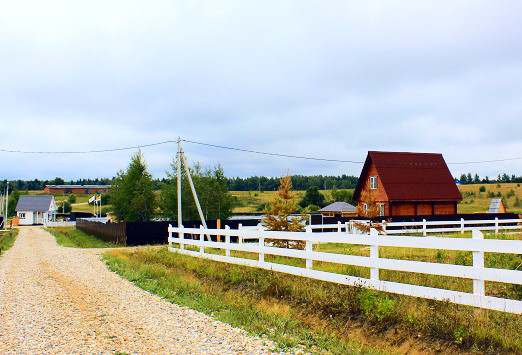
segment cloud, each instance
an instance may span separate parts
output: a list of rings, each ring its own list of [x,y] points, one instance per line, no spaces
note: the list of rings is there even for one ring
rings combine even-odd
[[[442,152],[447,161],[477,161],[521,155],[522,73],[522,4],[508,1],[418,2],[332,2],[304,1],[248,3],[242,2],[182,2],[158,1],[153,4],[124,1],[78,3],[63,1],[44,2],[12,2],[3,5],[0,14],[0,121],[6,132],[0,141],[0,148],[32,150],[81,150],[130,146],[182,137],[203,142],[280,153],[346,160],[364,160],[367,150],[427,151]],[[0,161],[6,177],[23,179],[60,177],[70,178],[111,176],[128,164],[132,151],[75,156],[23,156],[0,153]],[[211,165],[222,163],[228,176],[279,175],[288,168],[300,174],[359,174],[359,164],[313,162],[220,150],[187,144],[185,149],[191,160]],[[174,144],[143,149],[154,176],[163,176],[174,154]],[[485,176],[505,163],[450,166],[454,175],[471,170]],[[522,161],[508,165],[509,173],[522,174]]]

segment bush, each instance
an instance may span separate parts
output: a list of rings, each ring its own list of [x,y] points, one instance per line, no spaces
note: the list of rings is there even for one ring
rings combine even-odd
[[[70,213],[72,209],[72,208],[71,204],[67,201],[65,201],[61,203],[57,206],[57,212],[60,213]]]
[[[489,191],[487,196],[489,197],[487,198],[494,198],[495,196],[494,192],[490,191]]]
[[[76,203],[77,200],[75,195],[73,194],[72,194],[68,196],[68,202],[72,204],[75,203]]]
[[[516,195],[515,194],[515,193],[513,189],[512,189],[507,193],[506,197],[509,198]]]
[[[486,191],[486,187],[485,186],[481,186],[479,189],[480,192],[485,192]]]
[[[388,295],[378,294],[374,291],[366,289],[361,289],[359,295],[360,305],[361,309],[365,315],[369,320],[374,321],[380,322],[386,320],[390,318],[393,312],[395,305],[395,300],[390,299]]]
[[[518,195],[515,199],[514,205],[512,206],[516,207],[520,207],[521,205],[521,203],[519,198]]]
[[[498,193],[497,191],[496,197],[502,197],[502,195],[500,191]]]

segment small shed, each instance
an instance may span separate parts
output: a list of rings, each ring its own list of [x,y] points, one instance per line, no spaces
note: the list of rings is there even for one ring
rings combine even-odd
[[[501,198],[493,198],[491,201],[489,208],[487,213],[506,213],[506,209],[504,204]]]
[[[322,215],[328,217],[337,217],[356,216],[356,207],[348,203],[344,202],[335,202],[319,210]]]
[[[47,221],[55,220],[56,212],[57,208],[54,196],[44,195],[39,196],[20,196],[20,197],[16,206],[16,210],[20,225],[30,225],[43,224]]]

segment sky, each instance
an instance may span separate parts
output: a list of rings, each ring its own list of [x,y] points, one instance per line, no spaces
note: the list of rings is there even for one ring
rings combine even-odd
[[[364,161],[368,150],[427,152],[441,152],[448,163],[493,160],[522,157],[522,2],[518,1],[156,1],[11,1],[0,4],[0,149],[32,151],[80,151],[109,149],[182,139],[260,151],[339,160]],[[27,154],[0,152],[0,179],[50,179],[58,176],[67,179],[110,177],[126,167],[136,149],[92,154]],[[279,176],[289,170],[291,174],[359,175],[363,164],[292,159],[212,148],[184,142],[183,147],[189,161],[211,166],[221,164],[227,176]],[[453,176],[469,172],[492,177],[501,172],[522,175],[522,159],[489,163],[448,164]],[[163,178],[177,150],[175,143],[142,148],[152,176]]]

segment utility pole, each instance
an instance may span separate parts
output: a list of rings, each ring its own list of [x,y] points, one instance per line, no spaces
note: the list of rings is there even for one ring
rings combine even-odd
[[[178,138],[178,143],[177,164],[177,186],[178,218],[178,228],[182,228],[182,207],[181,188],[181,158],[182,160],[181,151],[181,140],[179,136]]]
[[[7,230],[7,226],[8,210],[8,199],[9,191],[8,186],[8,182],[6,179],[6,195],[5,210],[4,225],[4,229]]]

